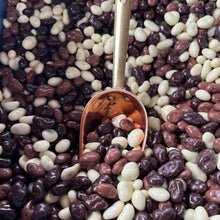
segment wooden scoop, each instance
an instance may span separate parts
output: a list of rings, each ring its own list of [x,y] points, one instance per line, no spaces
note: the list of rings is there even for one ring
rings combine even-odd
[[[128,35],[130,18],[130,14],[131,0],[116,0],[115,17],[114,30],[115,42],[114,47],[113,68],[112,89],[106,90],[98,94],[91,99],[86,105],[82,115],[80,129],[79,154],[80,152],[80,156],[85,148],[86,136],[89,132],[93,131],[95,127],[101,123],[102,118],[111,118],[120,114],[124,114],[128,117],[132,118],[134,123],[140,124],[141,127],[144,131],[145,135],[142,144],[142,150],[144,150],[146,145],[147,134],[148,124],[148,120],[146,110],[144,106],[140,100],[132,93],[122,89],[124,85],[124,80],[126,57],[127,53],[128,41]]]

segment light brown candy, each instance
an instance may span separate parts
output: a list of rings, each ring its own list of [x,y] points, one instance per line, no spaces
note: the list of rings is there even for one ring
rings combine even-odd
[[[170,132],[174,132],[177,128],[178,127],[174,124],[168,121],[164,123],[163,126],[166,130]]]
[[[216,103],[214,106],[214,108],[216,111],[220,111],[220,103]]]
[[[219,153],[220,151],[220,138],[218,138],[214,140],[213,145],[214,148],[217,153]]]
[[[125,156],[128,161],[139,162],[144,155],[144,152],[139,150],[135,150],[131,151],[128,151]]]
[[[107,164],[111,165],[113,164],[121,158],[121,154],[120,150],[116,148],[113,148],[108,150],[104,159],[104,160]]]
[[[100,162],[100,158],[101,159],[99,154],[95,152],[88,152],[86,153],[85,153],[81,156],[79,160],[80,166],[82,168],[89,169],[91,168]]]
[[[174,110],[172,111],[168,114],[167,119],[168,121],[175,124],[176,123],[180,121],[181,121],[183,114],[184,113],[180,110]]]
[[[212,188],[208,190],[205,194],[205,198],[209,201],[219,204],[220,204],[220,188]]]
[[[216,93],[212,95],[211,101],[215,103],[216,103],[220,102],[220,93]]]
[[[198,127],[191,125],[187,125],[186,128],[185,128],[188,135],[193,138],[197,138],[201,139],[202,138],[202,134]]]
[[[119,160],[113,165],[112,172],[112,174],[116,175],[120,175],[122,170],[124,166],[127,162],[128,161],[124,158],[123,158]]]
[[[97,193],[103,197],[108,199],[112,199],[116,197],[117,195],[117,190],[112,184],[106,183],[101,183],[97,185],[96,189]]]
[[[105,174],[111,175],[111,166],[106,163],[101,163],[99,167],[99,171],[100,175]]]
[[[206,88],[207,91],[211,93],[220,93],[220,84],[216,84],[212,83],[213,84],[208,85]]]
[[[208,112],[212,109],[213,105],[212,103],[208,102],[203,102],[199,104],[198,109],[199,112]]]
[[[211,122],[215,122],[220,123],[220,112],[218,111],[211,111],[208,113],[208,117]]]

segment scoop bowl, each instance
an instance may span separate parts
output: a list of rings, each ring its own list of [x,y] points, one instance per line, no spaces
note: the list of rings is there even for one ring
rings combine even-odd
[[[147,117],[147,113],[144,106],[140,100],[134,95],[132,93],[122,89],[110,89],[100,93],[91,99],[87,104],[83,112],[81,120],[80,135],[80,156],[85,148],[86,140],[86,135],[91,131],[99,124],[100,124],[103,118],[107,118],[111,119],[116,116],[120,114],[125,114],[127,117],[132,118],[133,122],[139,124],[145,135],[143,140],[141,149],[144,150],[146,145],[147,136],[148,122]]]

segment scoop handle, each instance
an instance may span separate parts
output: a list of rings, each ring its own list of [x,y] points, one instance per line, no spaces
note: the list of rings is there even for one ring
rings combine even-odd
[[[130,21],[131,5],[131,0],[116,0],[115,8],[115,12],[114,33],[114,44],[113,65],[113,69],[112,86],[113,88],[117,88],[122,89],[124,85],[124,81],[125,69],[127,50],[128,46],[129,25]]]

